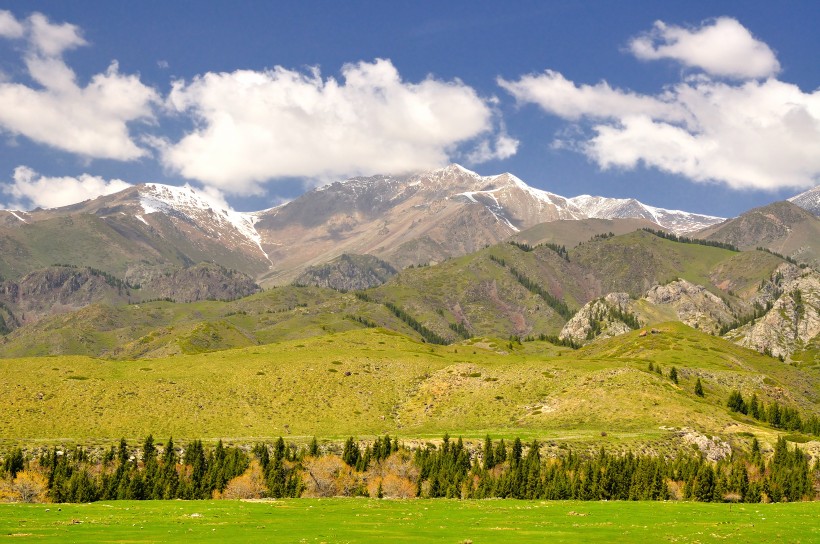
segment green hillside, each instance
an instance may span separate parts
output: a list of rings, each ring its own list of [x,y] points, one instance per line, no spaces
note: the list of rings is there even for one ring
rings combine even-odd
[[[313,435],[331,438],[389,433],[409,438],[440,437],[445,431],[478,439],[488,433],[498,437],[538,437],[557,447],[566,441],[594,446],[602,443],[615,450],[641,444],[656,450],[683,447],[681,427],[743,445],[752,434],[771,444],[775,430],[750,418],[729,412],[725,403],[732,390],[795,408],[805,416],[820,413],[820,374],[815,370],[802,371],[676,323],[662,325],[659,334],[640,336],[638,331],[575,351],[540,342],[519,344],[480,339],[445,347],[429,346],[383,329],[357,330],[228,351],[136,361],[114,361],[72,356],[0,360],[0,436],[13,443],[69,442],[108,443],[122,436],[134,440],[147,435],[216,439],[247,443],[281,435],[304,440]],[[702,380],[705,397],[694,395],[695,378]],[[667,375],[673,364],[678,370],[679,384],[672,383]],[[648,370],[648,361],[661,365],[662,375]]]
[[[49,318],[0,338],[0,354],[6,357],[39,356],[58,354],[86,355],[122,359],[196,353],[281,341],[361,328],[366,325],[352,317],[410,334],[411,330],[381,305],[362,302],[352,295],[315,287],[281,287],[231,302],[205,301],[193,303],[177,303],[162,301],[116,306],[95,304],[74,312]]]
[[[520,337],[558,334],[569,316],[587,302],[612,291],[626,291],[636,296],[652,285],[682,278],[703,285],[731,305],[736,316],[751,312],[746,301],[755,295],[760,284],[783,260],[769,253],[754,251],[740,253],[708,246],[675,242],[642,231],[587,242],[562,255],[547,246],[531,247],[504,243],[438,265],[407,268],[382,285],[354,295],[316,287],[280,287],[232,302],[202,302],[187,304],[157,302],[126,306],[97,305],[41,321],[0,338],[0,357],[70,354],[123,358],[152,357],[227,349],[324,334],[375,325],[434,342],[453,343],[473,336]],[[643,320],[651,324],[678,318],[668,307],[650,306],[639,300],[637,310]]]

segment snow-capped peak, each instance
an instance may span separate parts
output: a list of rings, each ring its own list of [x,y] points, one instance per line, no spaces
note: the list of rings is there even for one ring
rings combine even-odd
[[[431,174],[439,174],[444,176],[451,175],[464,175],[469,176],[475,178],[482,178],[479,174],[464,167],[456,163],[452,163],[447,166],[443,168],[431,172]]]
[[[261,238],[254,226],[258,219],[257,214],[238,212],[232,209],[222,200],[214,195],[199,191],[188,185],[180,187],[153,183],[147,183],[139,188],[140,204],[145,214],[160,212],[172,216],[183,216],[191,220],[195,220],[204,214],[208,214],[220,227],[229,226],[254,245],[268,258],[261,245]],[[146,222],[142,216],[136,216],[139,220]]]
[[[691,213],[679,210],[669,210],[644,204],[632,198],[614,198],[586,195],[580,195],[567,200],[588,217],[605,219],[624,218],[643,218],[679,234],[687,234],[721,222],[723,218],[708,215]]]
[[[820,185],[819,185],[811,189],[788,199],[792,203],[816,215],[820,216]]]

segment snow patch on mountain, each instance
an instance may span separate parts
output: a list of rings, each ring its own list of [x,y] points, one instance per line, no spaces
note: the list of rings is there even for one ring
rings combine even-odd
[[[240,212],[224,207],[222,203],[206,194],[197,191],[188,185],[181,187],[152,183],[146,183],[140,191],[140,204],[145,214],[160,212],[170,216],[181,216],[202,225],[212,224],[211,222],[199,220],[206,214],[220,227],[229,227],[257,247],[262,254],[269,260],[267,253],[263,250],[261,237],[254,226],[258,219],[257,214]],[[220,229],[213,229],[212,234],[221,237]],[[144,222],[144,217],[136,217]]]
[[[623,199],[586,195],[580,195],[567,200],[589,218],[611,219],[622,218],[644,218],[678,234],[687,234],[721,222],[725,218],[687,212],[679,210],[669,210],[644,204],[634,199]]]
[[[815,215],[820,216],[820,185],[819,185],[811,189],[788,199],[792,203],[810,212]]]

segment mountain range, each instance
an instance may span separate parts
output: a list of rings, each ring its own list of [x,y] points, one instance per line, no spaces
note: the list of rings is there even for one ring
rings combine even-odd
[[[675,319],[715,334],[733,330],[734,341],[786,358],[814,348],[817,304],[816,275],[820,229],[818,189],[727,219],[649,206],[635,200],[585,196],[567,198],[531,187],[513,175],[481,176],[457,165],[415,175],[358,177],[317,188],[286,204],[253,213],[236,212],[191,187],[144,184],[63,208],[0,212],[0,330],[10,332],[0,352],[111,354],[114,343],[122,356],[172,353],[173,328],[185,322],[185,349],[213,349],[266,342],[283,334],[288,318],[312,331],[316,325],[344,330],[349,322],[316,317],[306,320],[297,294],[277,318],[225,320],[226,315],[248,315],[244,301],[221,306],[206,318],[200,309],[182,305],[171,321],[141,317],[138,303],[160,299],[178,303],[242,299],[265,288],[293,284],[326,288],[311,298],[313,305],[331,313],[354,307],[363,320],[410,334],[451,342],[470,335],[521,336],[545,334],[578,343],[624,331],[624,327]],[[41,343],[45,334],[68,339],[101,312],[125,328],[111,325],[117,336],[80,346],[73,342]],[[775,307],[782,319],[767,329],[748,323]],[[334,292],[364,290],[369,294],[354,304]],[[119,310],[100,310],[100,306],[134,308],[125,315]]]
[[[397,268],[435,262],[474,251],[546,222],[593,219],[645,221],[647,225],[687,235],[722,222],[722,218],[652,207],[631,199],[616,199],[584,195],[568,198],[533,188],[511,174],[482,177],[457,165],[416,175],[354,178],[320,187],[284,205],[253,213],[235,212],[189,186],[177,187],[150,183],[134,186],[121,192],[61,208],[28,211],[0,211],[0,275],[14,280],[36,269],[59,263],[97,268],[137,284],[153,274],[208,261],[243,272],[265,286],[288,283],[309,265],[321,264],[345,253],[368,254],[381,258]],[[592,223],[601,228],[618,226]]]

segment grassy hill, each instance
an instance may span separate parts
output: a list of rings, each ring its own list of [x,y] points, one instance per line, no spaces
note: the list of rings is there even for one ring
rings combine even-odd
[[[667,240],[643,231],[585,242],[563,255],[545,246],[532,247],[502,243],[437,265],[407,268],[382,285],[364,292],[364,298],[316,287],[281,287],[235,301],[176,304],[160,302],[126,306],[99,305],[47,319],[0,338],[0,357],[60,354],[79,354],[117,358],[152,357],[226,349],[312,336],[375,325],[408,334],[415,339],[439,337],[444,342],[456,342],[471,336],[518,337],[558,334],[570,315],[588,301],[614,291],[625,291],[637,297],[653,285],[681,278],[702,285],[725,300],[739,316],[751,312],[747,302],[783,259],[761,251],[740,252]],[[669,308],[638,303],[637,311],[644,321],[655,323],[678,318]],[[404,321],[388,308],[404,312]]]
[[[205,301],[184,304],[162,301],[116,306],[96,304],[72,313],[51,317],[0,338],[0,354],[6,357],[35,356],[70,354],[122,359],[198,353],[281,341],[361,328],[366,326],[352,316],[409,334],[414,332],[382,306],[361,301],[352,295],[315,287],[281,287],[231,302]]]
[[[613,450],[641,445],[660,451],[683,447],[681,427],[743,445],[752,434],[771,444],[776,431],[747,417],[729,412],[725,404],[731,390],[794,407],[806,415],[820,412],[820,372],[815,369],[800,370],[674,322],[660,326],[660,333],[640,337],[638,331],[574,351],[541,342],[511,343],[479,338],[453,346],[431,346],[383,329],[356,330],[227,351],[135,361],[114,361],[72,356],[0,360],[0,435],[9,443],[74,442],[106,444],[122,436],[135,440],[150,433],[182,439],[203,438],[245,443],[281,435],[302,441],[313,435],[330,438],[388,433],[408,438],[439,438],[445,431],[478,439],[489,433],[497,437],[537,437],[558,448],[567,441],[592,447],[602,444]],[[698,376],[704,385],[705,397],[697,397],[692,389]],[[679,384],[671,383],[667,373],[673,364],[679,370]],[[649,360],[663,367],[663,376],[648,370]]]

